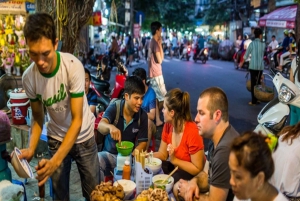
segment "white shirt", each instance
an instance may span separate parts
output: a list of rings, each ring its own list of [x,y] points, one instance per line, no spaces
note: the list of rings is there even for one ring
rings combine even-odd
[[[107,49],[106,43],[102,42],[100,44],[100,54],[105,54]]]
[[[278,42],[279,41],[275,40],[271,42],[268,46],[272,48],[273,49],[275,49],[277,47],[278,43]],[[275,52],[278,50],[274,50],[271,52]]]
[[[244,43],[244,49],[247,50],[248,48],[248,47],[252,41],[251,39],[247,39]]]
[[[84,69],[81,62],[74,56],[68,53],[57,52],[57,65],[55,70],[50,74],[41,74],[34,62],[27,68],[22,77],[22,83],[27,96],[33,101],[40,100],[46,108],[50,118],[47,129],[47,135],[57,140],[62,142],[66,134],[70,127],[72,118],[70,105],[71,97],[83,97],[83,113],[81,129],[79,134],[75,143],[82,143],[94,136],[94,123],[95,119],[94,115],[89,108],[86,96],[84,94],[85,88]]]
[[[289,201],[282,193],[278,192],[278,194],[273,201]],[[239,200],[238,198],[234,197],[233,201],[251,201],[251,199],[243,200]]]
[[[285,136],[280,136],[278,140],[278,147],[272,155],[274,163],[275,170],[269,182],[279,190],[288,196],[293,197],[300,197],[300,137],[293,139],[293,143],[291,145],[290,139],[287,143],[286,141],[282,142],[282,138]]]
[[[298,81],[298,77],[299,69],[298,71],[295,75],[295,72],[297,67],[296,62],[296,56],[292,61],[291,68],[295,79],[294,82],[296,86],[298,86],[299,89],[300,87],[300,82]]]

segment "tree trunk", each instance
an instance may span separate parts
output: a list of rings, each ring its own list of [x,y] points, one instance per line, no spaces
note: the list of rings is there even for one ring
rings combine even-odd
[[[80,43],[86,43],[80,39],[80,32],[82,28],[88,21],[92,15],[93,11],[93,7],[96,0],[65,0],[67,5],[67,19],[66,23],[62,28],[62,44],[61,51],[64,52],[74,53],[75,47],[79,47]],[[38,12],[45,12],[50,14],[53,18],[57,25],[56,1],[50,0],[37,0],[36,3],[36,7]],[[56,27],[57,30],[60,27]]]
[[[268,13],[269,13],[275,10],[276,8],[276,0],[269,0],[268,3]]]

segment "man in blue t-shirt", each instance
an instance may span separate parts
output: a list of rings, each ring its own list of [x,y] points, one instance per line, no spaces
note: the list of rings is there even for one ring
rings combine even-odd
[[[96,92],[92,89],[90,88],[91,78],[90,72],[89,70],[85,68],[85,93],[87,97],[89,108],[90,106],[91,111],[95,116],[96,114],[97,99],[97,95]]]
[[[145,88],[145,94],[143,98],[142,109],[147,113],[148,119],[148,137],[147,150],[148,150],[152,136],[155,135],[156,131],[156,127],[154,123],[156,106],[156,96],[155,92],[152,88],[147,86],[146,81],[146,73],[145,69],[141,68],[136,68],[133,73],[133,75],[138,77],[141,78],[144,84]]]
[[[121,100],[120,105],[119,117],[117,122],[115,122],[117,111],[117,102],[110,104],[106,110],[98,126],[98,131],[105,136],[103,148],[103,151],[98,153],[98,155],[100,166],[100,177],[101,181],[104,181],[104,176],[110,175],[110,171],[113,171],[116,166],[117,151],[116,147],[116,143],[123,141],[129,141],[137,145],[136,146],[135,149],[142,151],[146,151],[146,149],[148,138],[147,132],[148,126],[148,120],[147,115],[145,111],[141,109],[144,93],[145,95],[145,88],[141,79],[135,76],[132,76],[127,78],[125,82],[124,93],[124,100]],[[134,151],[132,154],[134,155]]]

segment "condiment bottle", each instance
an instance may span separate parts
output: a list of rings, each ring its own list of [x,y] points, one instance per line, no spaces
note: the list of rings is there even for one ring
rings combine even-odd
[[[127,159],[124,164],[123,169],[122,179],[125,179],[130,180],[131,170],[130,163]]]

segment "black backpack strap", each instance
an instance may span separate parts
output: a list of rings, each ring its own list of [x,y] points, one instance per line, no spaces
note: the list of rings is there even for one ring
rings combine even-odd
[[[299,68],[299,63],[298,65],[299,60],[299,56],[296,56],[296,69],[294,73],[293,72],[294,84],[295,82],[295,77],[298,72]]]
[[[114,102],[115,102],[116,106],[116,114],[115,119],[113,123],[114,126],[117,126],[120,114],[120,110],[121,100],[115,99],[111,100]]]

